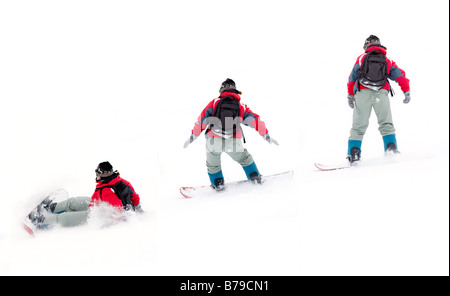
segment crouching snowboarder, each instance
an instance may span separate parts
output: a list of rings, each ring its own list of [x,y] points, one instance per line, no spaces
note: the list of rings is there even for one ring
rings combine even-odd
[[[114,171],[112,165],[108,162],[102,162],[97,167],[95,171],[97,184],[92,197],[76,197],[68,198],[62,201],[56,201],[54,195],[50,195],[46,198],[27,216],[27,220],[37,229],[45,229],[57,225],[65,227],[69,227],[81,225],[87,222],[90,213],[90,209],[103,205],[108,205],[114,209],[119,213],[130,210],[142,212],[139,195],[136,193],[132,185],[121,177],[118,171]],[[68,194],[64,191],[67,196]]]
[[[101,203],[105,202],[112,206],[122,210],[122,209],[127,210],[142,211],[140,203],[140,197],[135,191],[131,183],[120,177],[119,171],[114,171],[112,165],[108,162],[101,162],[95,171],[97,185],[94,193],[92,196],[90,206],[100,205]]]
[[[219,97],[211,101],[203,110],[193,128],[191,135],[184,145],[184,149],[197,138],[206,129],[205,135],[206,139],[206,164],[208,173],[212,187],[217,190],[223,190],[225,182],[221,167],[221,156],[222,152],[227,153],[230,157],[241,165],[248,179],[253,182],[257,183],[261,183],[262,179],[261,175],[255,163],[251,154],[244,148],[242,142],[243,134],[240,123],[255,129],[267,142],[278,145],[277,141],[270,137],[264,122],[260,120],[260,116],[252,111],[245,105],[240,102],[242,93],[236,89],[235,81],[228,79],[222,83],[219,92]]]
[[[385,152],[398,153],[397,143],[388,94],[393,94],[388,78],[398,83],[404,93],[405,97],[403,101],[406,104],[410,102],[410,90],[409,81],[406,77],[404,71],[398,67],[394,61],[386,57],[386,48],[380,42],[379,38],[371,34],[365,41],[363,48],[365,53],[358,57],[350,75],[347,85],[348,89],[348,93],[347,97],[349,106],[353,109],[353,122],[348,143],[348,149],[347,158],[352,166],[359,162],[361,153],[361,144],[364,136],[369,124],[369,120],[372,108],[374,109],[378,120],[379,130],[383,138]]]

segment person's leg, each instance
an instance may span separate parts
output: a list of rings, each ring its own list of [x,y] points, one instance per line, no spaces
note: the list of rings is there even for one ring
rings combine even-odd
[[[225,152],[235,161],[239,163],[243,168],[246,175],[249,180],[256,180],[258,177],[260,180],[260,174],[252,156],[248,151],[248,150],[244,148],[241,139],[231,139],[226,141],[226,148]]]
[[[91,200],[89,197],[73,197],[61,202],[55,203],[50,204],[49,209],[50,211],[44,214],[44,218],[41,224],[49,226],[56,224],[60,225],[64,227],[68,227],[77,226],[83,224],[87,221],[88,215],[89,204]]]
[[[222,145],[222,139],[216,138],[206,138],[206,164],[209,178],[213,186],[223,185],[224,179],[222,172],[221,165],[221,154],[223,150]]]
[[[78,226],[83,224],[87,221],[89,213],[88,211],[79,211],[75,212],[64,212],[60,214],[52,214],[45,216],[45,217],[42,223],[44,225],[59,225],[65,227],[71,227]]]
[[[373,95],[373,90],[364,89],[357,92],[355,96],[355,105],[353,109],[353,120],[352,127],[350,131],[350,136],[348,142],[348,150],[347,154],[350,155],[353,148],[357,148],[361,153],[361,146],[363,138],[368,127],[373,103],[372,99]]]
[[[376,114],[379,126],[378,129],[381,135],[383,136],[384,148],[385,151],[390,150],[397,151],[397,145],[395,133],[395,128],[393,123],[389,97],[387,90],[381,90],[375,93],[376,97],[376,101],[373,105],[374,110]]]
[[[65,212],[87,211],[89,207],[89,204],[91,200],[89,197],[73,197],[58,203],[54,206],[50,205],[51,208],[53,213],[58,214]]]

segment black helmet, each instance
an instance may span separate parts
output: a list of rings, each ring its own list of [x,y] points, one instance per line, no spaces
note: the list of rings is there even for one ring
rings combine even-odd
[[[221,84],[221,86],[219,92],[221,93],[228,90],[233,89],[231,90],[236,90],[236,85],[234,81],[232,79],[228,78]]]
[[[373,35],[371,35],[365,40],[364,47],[363,45],[364,50],[367,50],[368,47],[375,44],[381,45],[380,40],[377,36]]]
[[[114,173],[113,166],[107,161],[100,163],[97,167],[95,171],[97,178],[98,179],[99,179],[111,176]]]

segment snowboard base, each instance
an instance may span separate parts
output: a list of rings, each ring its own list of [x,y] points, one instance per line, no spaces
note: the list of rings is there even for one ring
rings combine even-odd
[[[194,187],[181,187],[179,190],[181,194],[184,198],[190,198],[202,196],[207,196],[213,194],[219,194],[224,192],[228,192],[232,191],[236,189],[243,188],[247,186],[264,186],[264,184],[275,182],[280,180],[289,179],[293,176],[294,172],[293,170],[280,173],[266,176],[262,176],[262,180],[261,184],[257,183],[253,184],[250,180],[243,180],[225,183],[224,188],[219,191],[215,190],[211,185],[200,186]]]
[[[349,165],[350,164],[344,165],[336,165],[336,166],[320,164],[319,163],[315,163],[316,168],[317,168],[322,171],[328,171],[339,170],[349,168],[353,167]]]
[[[34,232],[32,228],[30,227],[25,223],[23,223],[23,227],[28,234],[33,237],[34,237]]]

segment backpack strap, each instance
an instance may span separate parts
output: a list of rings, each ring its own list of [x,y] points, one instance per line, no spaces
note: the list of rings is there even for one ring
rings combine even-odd
[[[133,204],[132,205],[131,193],[134,193],[133,192],[130,187],[123,182],[124,181],[120,181],[112,185],[106,185],[95,189],[95,191],[100,191],[100,195],[102,198],[102,193],[103,189],[107,188],[111,188],[116,196],[120,199],[124,208],[125,209],[129,209]]]
[[[387,79],[387,80],[389,87],[389,91],[391,95],[392,98],[395,94],[392,87],[391,86],[390,81],[389,83],[389,79]]]
[[[243,140],[244,145],[246,142],[245,136],[243,131],[242,126],[238,127],[240,128]]]

